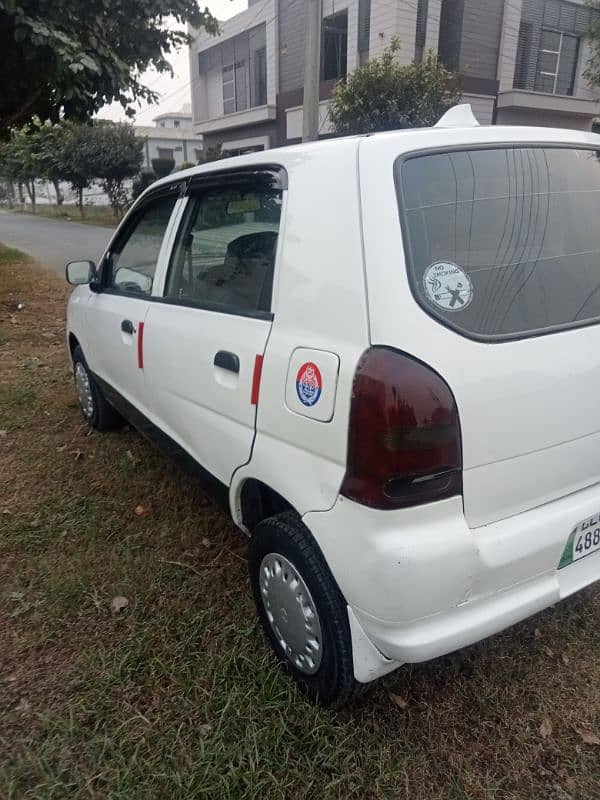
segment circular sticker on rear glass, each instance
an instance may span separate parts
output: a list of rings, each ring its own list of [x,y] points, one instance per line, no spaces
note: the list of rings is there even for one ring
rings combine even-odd
[[[311,407],[317,403],[320,397],[322,389],[322,379],[320,371],[317,365],[312,362],[306,362],[300,368],[297,374],[296,383],[297,394],[300,401],[303,405]]]
[[[473,295],[473,287],[470,279],[466,272],[454,263],[445,261],[434,263],[426,269],[423,278],[424,291],[433,304],[446,311],[463,311],[470,305]]]

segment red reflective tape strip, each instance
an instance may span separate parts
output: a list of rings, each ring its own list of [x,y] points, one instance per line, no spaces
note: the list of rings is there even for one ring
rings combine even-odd
[[[256,355],[253,375],[251,395],[251,405],[258,405],[260,384],[263,364],[263,355]]]
[[[143,346],[144,322],[139,322],[138,327],[137,349],[138,361],[138,369],[144,369]]]

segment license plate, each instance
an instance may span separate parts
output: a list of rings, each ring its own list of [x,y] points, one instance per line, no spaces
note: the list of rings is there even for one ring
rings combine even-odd
[[[600,513],[580,522],[571,533],[568,539],[558,566],[559,569],[569,565],[595,552],[600,550]]]

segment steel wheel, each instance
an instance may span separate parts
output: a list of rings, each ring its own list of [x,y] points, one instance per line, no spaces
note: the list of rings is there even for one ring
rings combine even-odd
[[[311,675],[318,671],[322,658],[322,637],[321,626],[316,606],[307,585],[298,571],[290,561],[279,553],[269,553],[263,558],[260,569],[260,591],[267,617],[275,637],[286,656],[294,666],[304,674]]]
[[[93,417],[94,411],[94,400],[89,376],[85,367],[81,361],[78,361],[75,366],[75,380],[78,397],[84,417],[89,420]]]

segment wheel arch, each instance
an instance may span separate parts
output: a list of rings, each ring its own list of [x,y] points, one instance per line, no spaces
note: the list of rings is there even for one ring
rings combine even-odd
[[[81,346],[79,341],[73,332],[69,332],[68,337],[68,343],[71,360],[73,360],[74,353],[76,348]]]
[[[300,520],[300,514],[290,501],[266,483],[254,477],[245,477],[234,487],[230,500],[231,512],[235,523],[249,535],[258,524],[268,518],[284,512],[294,512]]]

